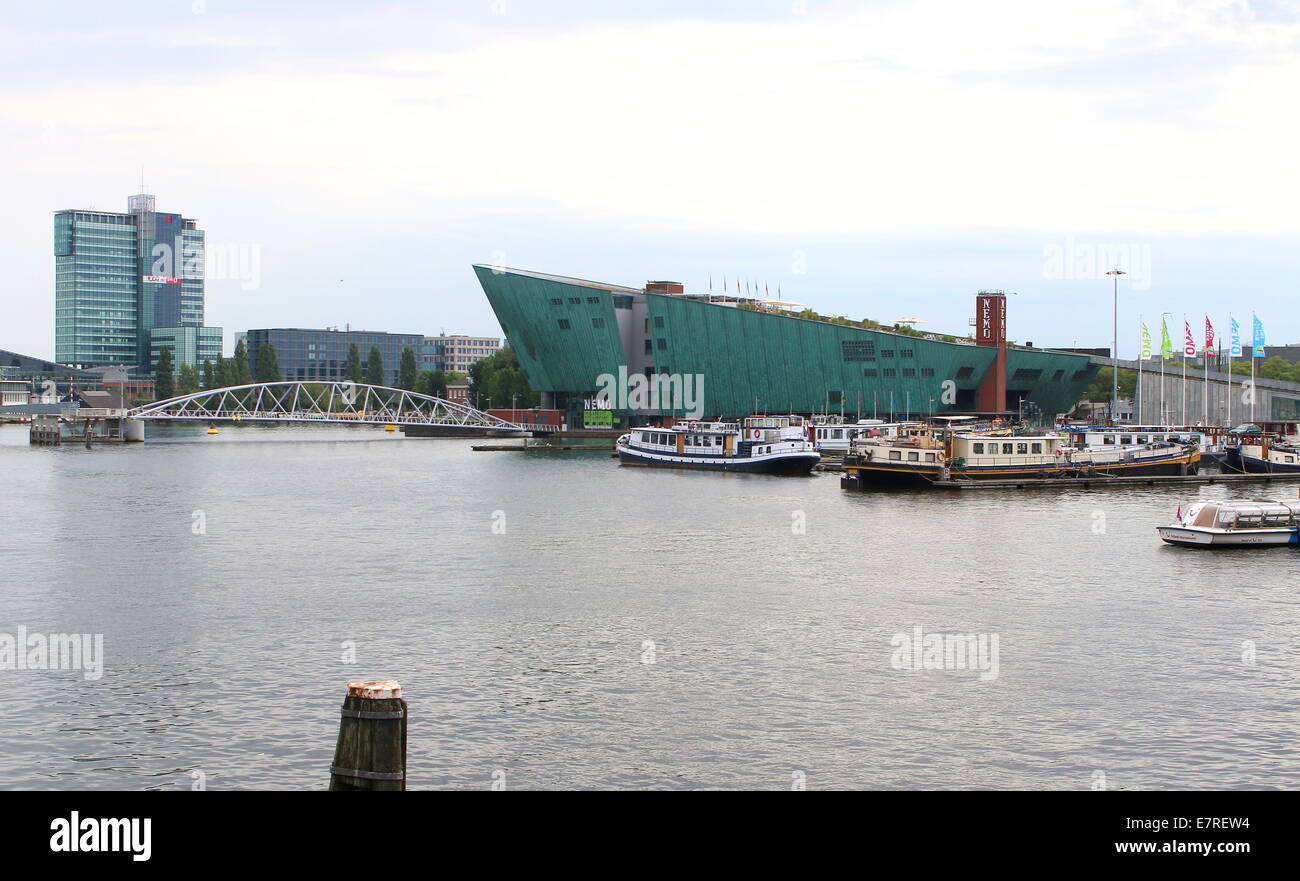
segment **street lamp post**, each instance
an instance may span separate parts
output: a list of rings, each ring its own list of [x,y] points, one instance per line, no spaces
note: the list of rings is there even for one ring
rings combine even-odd
[[[1127,273],[1118,269],[1114,269],[1105,273],[1113,278],[1113,330],[1112,353],[1112,371],[1113,385],[1110,412],[1110,423],[1113,427],[1117,424],[1116,415],[1118,404],[1118,353],[1117,332],[1118,322],[1117,291],[1118,277]]]

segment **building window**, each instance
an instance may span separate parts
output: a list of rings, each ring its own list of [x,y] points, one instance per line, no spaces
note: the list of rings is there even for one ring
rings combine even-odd
[[[881,358],[895,358],[895,350],[881,350],[880,355]]]
[[[564,301],[560,298],[551,298],[550,301],[551,305],[556,306],[562,306]]]
[[[893,368],[887,368],[883,370],[883,376],[886,378],[896,378],[897,374],[897,370]]]
[[[910,349],[902,349],[900,352],[900,357],[905,358],[914,358],[914,350]]]
[[[666,343],[666,339],[662,338],[658,338],[656,341],[656,345],[658,350],[666,350],[667,346]]]
[[[877,369],[872,368],[864,369],[864,377],[869,378],[876,378],[878,374]]]
[[[1037,381],[1041,376],[1043,371],[1040,369],[1031,369],[1021,368],[1014,371],[1013,380],[1030,381]]]
[[[915,378],[916,374],[916,368],[903,368],[903,378]]]
[[[1052,381],[1057,382],[1062,381],[1064,374],[1064,369],[1058,369],[1053,373]]]
[[[926,377],[933,377],[935,374],[934,368],[924,367],[921,370],[921,376]]]
[[[651,338],[646,338],[644,344],[644,354],[648,355],[652,354],[653,350],[653,346]]]
[[[568,300],[571,305],[581,305],[581,298],[577,297],[569,297]]]
[[[604,328],[604,318],[600,317],[595,317],[591,319],[593,329],[599,329]]]
[[[613,306],[617,309],[631,309],[633,300],[632,296],[622,295],[617,295],[613,297]]]
[[[566,330],[570,329],[570,323],[568,319],[558,319],[558,325],[561,330]]]
[[[654,327],[661,328],[665,326],[664,320],[663,316],[655,316],[654,321]]]
[[[973,372],[973,367],[967,366],[963,366],[956,371],[955,379],[966,379],[972,376]]]
[[[600,304],[600,298],[596,296],[591,296],[587,297],[587,304]]]
[[[855,362],[874,361],[876,357],[874,341],[866,340],[841,340],[842,359],[846,362]]]

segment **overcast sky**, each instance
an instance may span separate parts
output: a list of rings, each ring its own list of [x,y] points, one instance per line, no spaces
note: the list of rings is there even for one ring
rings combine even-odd
[[[0,347],[49,358],[53,352],[52,212],[65,207],[122,210],[143,179],[161,209],[197,218],[223,268],[210,264],[206,320],[232,334],[253,327],[334,325],[403,332],[500,334],[470,265],[481,261],[638,286],[648,279],[679,279],[697,291],[740,277],[828,314],[883,320],[917,316],[925,329],[965,333],[978,288],[1010,290],[1009,335],[1041,345],[1108,345],[1111,334],[1111,263],[1122,262],[1120,354],[1133,356],[1140,312],[1157,328],[1161,311],[1224,324],[1227,311],[1261,313],[1271,343],[1300,342],[1300,171],[1300,5],[1290,2],[818,2],[550,2],[374,3],[205,1],[7,3],[0,24],[0,166],[5,184],[0,234],[6,265]]]

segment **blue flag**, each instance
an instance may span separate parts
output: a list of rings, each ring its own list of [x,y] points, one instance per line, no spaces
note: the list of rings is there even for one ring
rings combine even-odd
[[[1253,318],[1253,326],[1254,336],[1252,346],[1252,357],[1263,357],[1263,349],[1265,345],[1265,335],[1263,326],[1261,321],[1252,312]]]
[[[1239,325],[1235,317],[1230,317],[1231,330],[1230,333],[1230,357],[1239,358],[1243,353],[1240,336],[1240,330]]]

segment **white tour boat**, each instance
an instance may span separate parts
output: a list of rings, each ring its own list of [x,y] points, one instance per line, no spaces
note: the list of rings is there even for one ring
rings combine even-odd
[[[854,440],[872,438],[887,438],[898,437],[901,428],[919,426],[921,422],[887,422],[877,419],[862,419],[851,425],[841,422],[815,422],[810,427],[811,439],[820,453],[827,455],[843,455],[848,452]]]
[[[803,418],[798,416],[752,416],[740,422],[683,422],[668,428],[637,427],[617,439],[616,448],[621,464],[676,468],[785,474],[808,474],[821,458],[807,435]]]
[[[1180,508],[1174,522],[1170,525],[1157,527],[1161,540],[1171,544],[1202,547],[1248,547],[1286,545],[1300,546],[1300,501],[1253,500],[1249,501],[1206,501],[1193,504],[1185,512]]]

